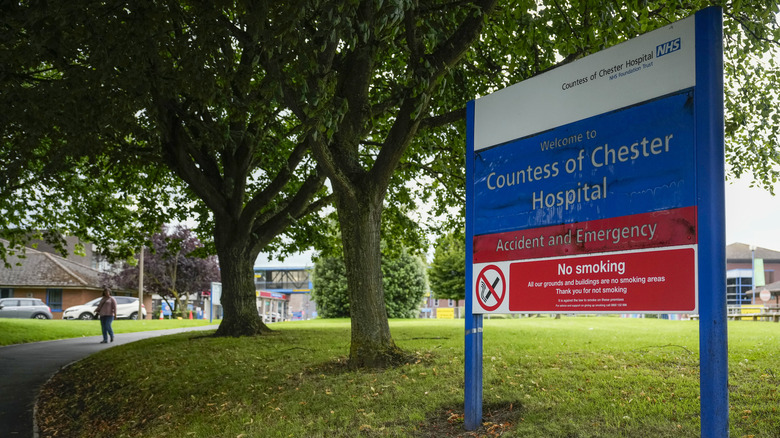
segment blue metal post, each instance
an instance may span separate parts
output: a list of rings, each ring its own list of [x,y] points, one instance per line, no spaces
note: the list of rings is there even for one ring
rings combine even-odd
[[[699,183],[697,188],[699,245],[700,374],[701,415],[701,437],[727,437],[729,432],[728,374],[725,232],[724,153],[722,9],[713,6],[696,14],[696,103],[697,167],[699,171]]]
[[[476,430],[481,425],[482,417],[482,328],[483,318],[481,314],[472,314],[473,302],[473,239],[474,235],[473,222],[473,207],[474,203],[472,162],[474,154],[474,127],[475,101],[470,101],[467,106],[467,125],[466,194],[466,253],[465,312],[465,341],[464,345],[465,363],[464,377],[465,381],[464,400],[464,429],[469,430]]]
[[[482,381],[483,377],[482,372],[482,328],[483,316],[480,314],[472,315],[467,299],[466,322],[465,355],[465,389],[464,398],[465,402],[464,413],[464,428],[467,430],[475,430],[480,427],[482,420],[482,412],[483,394]]]

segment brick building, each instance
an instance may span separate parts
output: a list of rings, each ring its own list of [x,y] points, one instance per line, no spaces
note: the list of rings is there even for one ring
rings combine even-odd
[[[0,265],[0,298],[13,297],[39,298],[51,308],[54,319],[62,319],[63,311],[69,307],[82,304],[101,296],[102,290],[99,274],[91,257],[72,255],[67,259],[52,253],[27,247],[23,258],[18,255],[9,255],[6,260],[10,267]],[[146,297],[144,303],[147,309],[151,308],[151,297]],[[119,291],[115,291],[115,295],[132,295]],[[47,246],[39,246],[39,248],[46,250]]]
[[[464,307],[465,305],[465,300],[441,299],[437,299],[431,296],[427,296],[420,310],[420,318],[440,318],[438,319],[460,318],[465,315]]]
[[[760,247],[755,247],[742,243],[735,243],[727,246],[726,250],[727,266],[727,301],[729,306],[738,306],[744,304],[759,304],[780,305],[780,252]],[[753,284],[756,279],[753,270],[754,266],[759,267],[763,264],[764,285],[759,284],[754,290]],[[769,300],[765,303],[760,297],[760,292],[765,289],[769,291]]]

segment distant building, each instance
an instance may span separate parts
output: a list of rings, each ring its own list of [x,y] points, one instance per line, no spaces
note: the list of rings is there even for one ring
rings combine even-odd
[[[441,319],[460,318],[464,316],[464,312],[465,300],[441,299],[437,299],[429,295],[425,299],[421,308],[419,318],[437,318]]]
[[[64,258],[69,261],[83,265],[100,271],[102,266],[98,252],[94,250],[94,245],[87,243],[82,245],[84,249],[84,255],[76,254],[75,247],[82,242],[77,237],[71,236],[64,237],[67,254]],[[33,239],[26,246],[41,252],[57,255],[63,257],[57,251],[53,245],[43,240],[37,239]]]
[[[55,319],[61,319],[63,311],[69,307],[83,304],[102,295],[102,286],[99,276],[101,272],[91,266],[91,259],[73,255],[67,259],[53,253],[54,249],[46,245],[39,245],[37,249],[27,248],[23,257],[19,255],[9,255],[6,259],[11,268],[0,265],[0,298],[13,297],[28,297],[41,299],[49,306]],[[123,295],[122,291],[117,291],[117,295]],[[147,307],[151,305],[150,301],[145,303]]]
[[[769,290],[770,298],[765,304],[780,305],[780,252],[760,247],[755,247],[742,243],[735,243],[727,246],[726,250],[727,266],[727,302],[729,306],[738,306],[744,304],[761,304],[765,303],[760,297],[761,290]],[[754,288],[753,284],[754,276],[753,268],[756,260],[762,260],[765,285],[760,285]]]
[[[294,320],[307,320],[316,317],[316,305],[311,299],[311,268],[303,267],[255,267],[255,286],[257,298],[258,312],[267,322]]]

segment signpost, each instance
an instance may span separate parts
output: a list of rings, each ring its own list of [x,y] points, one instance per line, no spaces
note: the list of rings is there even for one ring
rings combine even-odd
[[[725,262],[723,109],[721,9],[709,8],[678,22],[471,102],[468,107],[467,206],[467,258],[466,349],[466,429],[476,429],[481,419],[482,315],[492,313],[687,313],[700,315],[703,436],[727,436]]]
[[[212,282],[210,292],[210,299],[209,322],[211,323],[213,320],[214,305],[218,305],[217,306],[221,305],[222,284],[219,282]]]

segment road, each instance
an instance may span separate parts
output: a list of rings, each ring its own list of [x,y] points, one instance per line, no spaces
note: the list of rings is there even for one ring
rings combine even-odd
[[[15,345],[0,347],[0,437],[21,438],[37,438],[38,432],[34,423],[34,408],[38,393],[43,384],[62,368],[91,354],[105,349],[147,338],[196,330],[215,330],[217,325],[209,326],[131,333],[117,333],[114,343],[100,344],[103,336],[95,336]]]

